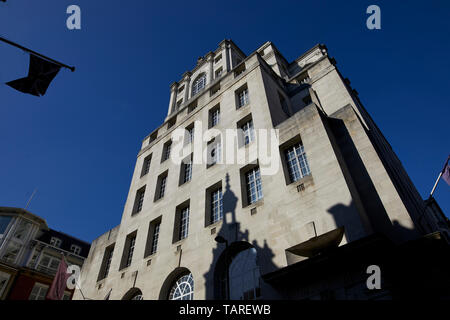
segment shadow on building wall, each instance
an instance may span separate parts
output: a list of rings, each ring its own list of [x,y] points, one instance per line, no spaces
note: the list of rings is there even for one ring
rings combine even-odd
[[[358,209],[361,220],[365,226],[366,231],[370,233],[380,233],[384,234],[394,241],[399,242],[416,238],[421,234],[417,228],[409,229],[401,227],[399,223],[393,225],[380,198],[379,194],[373,182],[346,126],[343,120],[334,118],[328,118],[328,122],[333,133],[338,150],[337,155],[339,163],[343,172],[353,198],[357,203],[353,203]],[[342,224],[346,209],[341,203],[328,210],[333,216],[337,224]],[[350,237],[349,241],[353,240]]]
[[[225,189],[222,195],[223,201],[223,221],[220,229],[216,232],[215,237],[221,237],[229,242],[227,247],[224,243],[218,243],[212,251],[213,255],[210,269],[204,274],[206,291],[205,295],[206,299],[228,299],[226,275],[228,267],[236,256],[248,249],[252,249],[256,250],[256,264],[259,268],[255,270],[259,283],[257,287],[253,288],[253,292],[242,292],[241,299],[253,299],[262,296],[266,299],[265,290],[266,287],[259,275],[266,270],[274,270],[276,268],[272,261],[274,254],[267,244],[265,239],[263,244],[259,243],[255,240],[251,240],[251,236],[248,229],[242,230],[241,225],[236,216],[236,211],[238,200],[237,196],[233,192],[230,187],[230,178],[227,172],[225,180]],[[235,299],[239,299],[231,286],[232,293],[231,297]],[[254,217],[263,219],[266,217]],[[259,221],[259,223],[264,223],[264,221]]]

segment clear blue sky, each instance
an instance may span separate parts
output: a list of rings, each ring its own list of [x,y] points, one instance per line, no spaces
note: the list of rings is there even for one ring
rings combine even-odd
[[[270,39],[290,62],[317,43],[324,43],[335,58],[344,77],[348,77],[368,110],[393,147],[422,196],[427,196],[450,151],[449,139],[450,1],[229,1],[192,1],[44,0],[9,0],[0,4],[0,34],[53,58],[77,67],[76,73],[62,69],[45,96],[40,98],[19,93],[4,84],[0,85],[0,206],[24,207],[34,188],[38,190],[28,210],[45,218],[51,227],[89,241],[119,224],[141,140],[162,122],[167,112],[170,83],[179,79],[182,73],[194,67],[197,58],[216,48],[221,39],[230,38],[248,54]],[[19,50],[0,43],[0,84],[26,75],[28,66],[28,56]],[[82,13],[82,30],[70,32],[66,27],[66,7],[72,4],[80,5]],[[381,7],[382,30],[371,31],[366,28],[366,7],[375,3]],[[435,196],[446,213],[450,213],[450,188],[443,180],[438,187]]]

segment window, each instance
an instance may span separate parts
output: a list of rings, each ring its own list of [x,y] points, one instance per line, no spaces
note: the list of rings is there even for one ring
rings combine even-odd
[[[191,153],[191,155],[182,161],[181,170],[180,185],[181,185],[191,180],[192,178],[192,169],[193,165],[192,162],[193,156]]]
[[[185,143],[186,145],[193,142],[194,136],[194,124],[190,124],[186,129],[187,133]]]
[[[138,213],[141,211],[142,211],[144,200],[146,186],[144,186],[138,190],[136,194],[135,202],[133,210],[133,215]]]
[[[51,237],[50,243],[51,245],[56,247],[60,247],[62,243],[62,240],[56,237]]]
[[[170,290],[169,296],[169,300],[194,300],[194,278],[192,277],[192,273],[189,273],[177,279]]]
[[[180,107],[183,103],[183,99],[180,99],[176,104],[176,108],[177,110],[181,108]]]
[[[193,101],[195,102],[190,103],[188,107],[188,114],[195,110],[197,107],[197,101]]]
[[[149,231],[147,240],[146,251],[145,255],[146,257],[153,254],[157,252],[159,235],[160,231],[161,221],[161,217],[160,217],[150,222],[149,227]]]
[[[170,158],[171,147],[172,141],[169,141],[165,143],[163,147],[163,151],[162,158],[161,162],[163,162]]]
[[[178,93],[180,93],[184,90],[185,86],[183,84],[180,88],[179,86]]]
[[[6,232],[10,223],[12,220],[12,216],[0,216],[0,240]]]
[[[240,127],[242,131],[242,140],[244,145],[247,145],[255,139],[254,134],[253,122],[251,118],[250,120],[246,122]]]
[[[256,202],[261,199],[263,198],[261,181],[259,167],[255,167],[245,173],[247,192],[247,198],[248,204],[251,204]]]
[[[207,145],[207,153],[208,151],[207,158],[207,168],[208,168],[216,164],[221,162],[221,154],[222,150],[221,149],[221,145],[220,136],[218,136],[209,141]]]
[[[193,300],[194,288],[194,283],[192,275],[192,273],[191,273],[184,275],[177,279],[173,285],[170,291],[168,299],[171,300]]]
[[[135,231],[127,236],[125,243],[124,252],[123,252],[121,269],[125,268],[131,265],[132,260],[135,247],[136,238],[137,232]]]
[[[222,58],[222,54],[220,54],[215,58],[214,63],[216,63],[220,62],[220,61]]]
[[[236,91],[236,97],[237,107],[238,109],[248,104],[249,102],[249,97],[247,85],[245,85],[240,89]]]
[[[167,128],[168,129],[169,129],[175,125],[176,121],[176,116],[172,118],[168,121]]]
[[[234,73],[234,76],[237,77],[241,74],[246,70],[245,65],[244,63],[240,65],[241,66],[236,67],[236,69]],[[240,62],[240,60],[238,60],[237,59],[236,64],[239,64]]]
[[[173,243],[175,243],[179,241],[188,237],[189,229],[189,224],[190,204],[190,200],[188,200],[183,203],[177,206],[176,208],[173,235]]]
[[[106,248],[104,254],[101,268],[99,274],[98,280],[101,280],[107,277],[109,273],[110,268],[114,250],[115,243]]]
[[[222,188],[218,188],[220,189],[217,189],[211,193],[211,223],[215,223],[223,219],[223,205],[222,192]]]
[[[222,75],[223,71],[222,67],[221,67],[215,71],[215,76],[216,80],[218,78]]]
[[[163,177],[161,180],[161,184],[160,188],[159,197],[160,198],[164,197],[166,185],[167,177]]]
[[[189,207],[190,206],[186,207],[181,210],[180,231],[179,239],[181,240],[182,239],[187,238],[188,234],[189,224]]]
[[[35,283],[31,292],[30,297],[29,295],[29,300],[45,300],[47,292],[50,286],[39,283]]]
[[[155,194],[155,201],[160,199],[164,197],[165,193],[166,186],[167,182],[168,171],[165,172],[159,175],[157,183],[157,186]]]
[[[149,138],[149,144],[156,140],[157,138],[157,136],[158,132],[156,131],[152,133]]]
[[[149,173],[151,163],[152,155],[151,153],[150,155],[144,158],[141,174],[141,178],[142,177]]]
[[[80,255],[81,251],[81,247],[72,244],[70,248],[70,251],[77,255]]]
[[[210,96],[212,96],[219,92],[220,90],[220,83],[219,83],[215,85],[211,88],[210,92]]]
[[[209,111],[209,128],[216,126],[219,123],[220,119],[220,105],[218,105],[214,107]]]
[[[45,254],[41,257],[41,258],[36,269],[42,272],[53,275],[57,273],[56,272],[59,266],[60,260],[61,259]]]
[[[192,97],[199,93],[202,89],[203,90],[206,85],[206,75],[207,74],[203,73],[197,77],[193,83],[192,88]]]
[[[285,150],[285,154],[289,175],[290,181],[293,182],[297,181],[305,176],[310,175],[310,169],[307,160],[303,145],[300,142],[290,147]]]
[[[229,266],[230,298],[232,300],[254,300],[260,297],[260,272],[257,263],[257,254],[256,249],[252,247],[237,254],[232,260]]]
[[[3,293],[7,286],[10,278],[10,274],[5,272],[0,271],[0,298],[2,297]]]

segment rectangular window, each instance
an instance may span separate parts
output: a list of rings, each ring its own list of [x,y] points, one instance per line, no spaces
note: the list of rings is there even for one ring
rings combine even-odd
[[[210,92],[210,96],[212,96],[219,92],[220,90],[220,83],[219,83],[215,85],[211,88]]]
[[[237,67],[236,68],[234,74],[235,77],[237,77],[241,74],[246,70],[245,65],[244,63],[242,64]],[[241,62],[239,58],[237,61],[236,59],[236,65],[240,63]]]
[[[180,216],[180,229],[179,238],[180,240],[183,239],[187,238],[188,234],[189,224],[189,206],[185,207],[186,208],[181,209]]]
[[[222,67],[221,67],[215,71],[215,78],[218,78],[222,75],[223,71]]]
[[[145,253],[145,257],[146,257],[153,254],[157,252],[159,236],[161,224],[161,217],[158,217],[158,218],[150,222]]]
[[[135,231],[127,236],[125,243],[124,251],[123,253],[122,260],[121,269],[125,268],[131,265],[132,260],[135,247],[136,239],[137,232]]]
[[[29,300],[45,300],[47,292],[50,286],[39,283],[35,283],[29,297]]]
[[[142,177],[149,173],[151,162],[152,154],[150,154],[150,155],[144,158],[141,174],[141,178]]]
[[[289,175],[291,182],[297,181],[305,176],[309,175],[311,173],[306,156],[303,145],[300,143],[298,143],[285,150],[285,154]]]
[[[152,133],[149,138],[149,144],[156,140],[157,139],[158,131],[156,131]]]
[[[245,173],[246,182],[247,190],[247,198],[248,204],[251,204],[256,202],[261,199],[263,198],[261,180],[260,174],[259,167],[255,167]]]
[[[115,243],[106,248],[104,254],[101,268],[99,274],[98,281],[103,279],[107,277],[109,273],[110,268],[114,250]]]
[[[189,125],[191,126],[186,127],[187,134],[186,137],[185,143],[186,145],[193,142],[194,136],[194,124]]]
[[[238,109],[248,104],[249,102],[249,95],[247,85],[246,85],[237,91],[236,92],[236,97],[237,109]]]
[[[155,197],[154,201],[158,200],[164,197],[165,193],[166,186],[167,182],[168,171],[165,172],[159,175],[157,182],[156,192],[155,193]]]
[[[214,63],[216,63],[220,62],[220,61],[222,58],[222,54],[220,54],[215,58]]]
[[[207,158],[207,168],[214,165],[214,164],[222,162],[221,161],[221,142],[218,137],[211,139],[211,141],[207,143],[207,153],[208,151]]]
[[[155,229],[153,234],[152,241],[151,254],[152,254],[156,253],[157,249],[159,234],[160,227],[160,223],[159,222],[156,226],[155,224]]]
[[[10,223],[12,220],[12,216],[0,216],[0,239],[2,238],[3,234],[5,234],[7,229],[10,224]]]
[[[136,214],[142,211],[144,200],[146,186],[143,187],[137,191],[136,195],[135,202],[133,210],[133,214]]]
[[[220,119],[220,105],[217,105],[209,111],[209,128],[216,126],[219,123]]]
[[[2,297],[3,293],[7,286],[10,278],[12,276],[8,273],[0,271],[0,298]]]
[[[243,134],[243,141],[244,145],[246,145],[253,141],[254,141],[255,137],[254,138],[254,133],[253,122],[251,118],[250,120],[244,123],[241,127]]]
[[[56,247],[60,247],[62,243],[62,240],[58,238],[54,237],[51,237],[50,243],[51,245]]]
[[[162,158],[161,162],[163,162],[170,158],[171,147],[172,141],[169,141],[165,143],[163,147],[163,151]]]
[[[60,260],[61,259],[45,254],[41,257],[41,258],[36,269],[42,272],[52,275],[56,274],[56,272],[59,266]]]
[[[176,121],[176,116],[173,117],[173,118],[169,120],[167,125],[167,129],[169,129],[175,125]]]
[[[215,223],[223,219],[223,205],[222,192],[222,188],[218,188],[220,189],[217,189],[211,193],[211,223]]]
[[[180,185],[181,185],[191,180],[192,178],[192,170],[193,166],[192,162],[193,156],[191,153],[191,155],[182,161],[181,170]]]
[[[77,255],[79,255],[81,252],[81,247],[72,244],[70,248],[70,251]]]

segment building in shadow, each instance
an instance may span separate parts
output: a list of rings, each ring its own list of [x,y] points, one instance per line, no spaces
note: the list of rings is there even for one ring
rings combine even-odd
[[[270,41],[246,56],[232,40],[223,40],[215,50],[197,59],[196,66],[171,85],[167,116],[161,125],[144,138],[138,156],[120,225],[95,239],[82,271],[82,288],[85,296],[94,299],[381,299],[400,298],[432,290],[437,297],[448,296],[448,222],[436,202],[424,202],[386,139],[361,103],[358,94],[341,74],[325,46],[318,44],[289,63]],[[374,265],[380,267],[381,289],[367,288],[368,267]],[[408,283],[407,278],[413,275],[424,286]],[[275,139],[271,140],[263,135],[271,130]],[[83,299],[78,291],[74,298]]]
[[[45,300],[48,292],[63,256],[68,265],[76,265],[81,268],[83,263],[89,252],[90,247],[88,243],[66,234],[49,228],[44,219],[24,209],[7,207],[0,207],[0,300]],[[66,288],[63,296],[63,300],[71,300],[74,291]]]

